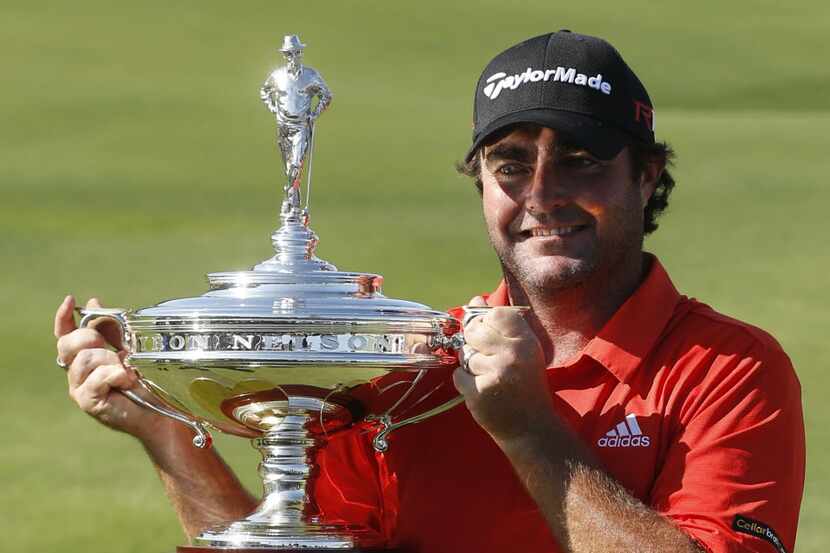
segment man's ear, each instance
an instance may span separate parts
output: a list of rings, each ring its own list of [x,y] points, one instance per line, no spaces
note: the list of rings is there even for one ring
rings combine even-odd
[[[654,192],[658,182],[665,168],[665,162],[658,159],[652,159],[645,163],[643,170],[640,176],[639,184],[641,199],[641,207],[644,209]]]

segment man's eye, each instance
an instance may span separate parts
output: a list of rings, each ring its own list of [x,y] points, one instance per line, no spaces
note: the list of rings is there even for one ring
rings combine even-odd
[[[527,174],[527,170],[522,166],[518,164],[505,164],[501,166],[496,169],[497,174],[507,177],[517,177],[522,175]]]

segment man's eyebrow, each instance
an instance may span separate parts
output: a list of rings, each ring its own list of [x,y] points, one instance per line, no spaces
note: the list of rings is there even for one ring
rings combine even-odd
[[[515,145],[505,144],[498,144],[489,149],[485,154],[485,161],[504,160],[510,160],[528,163],[534,160],[536,156],[529,148]]]

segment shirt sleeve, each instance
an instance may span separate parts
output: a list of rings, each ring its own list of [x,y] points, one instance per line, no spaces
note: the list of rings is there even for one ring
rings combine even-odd
[[[760,553],[793,552],[805,472],[805,441],[800,386],[789,358],[779,347],[756,342],[748,351],[717,355],[699,383],[685,388],[663,464],[651,492],[650,503],[711,553],[755,552]]]

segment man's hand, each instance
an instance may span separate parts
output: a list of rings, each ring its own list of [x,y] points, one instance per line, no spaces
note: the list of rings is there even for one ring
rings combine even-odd
[[[188,427],[135,404],[118,391],[129,389],[143,395],[148,395],[138,383],[136,374],[122,363],[126,355],[122,348],[119,328],[107,319],[94,320],[89,328],[77,329],[73,315],[75,300],[69,295],[59,307],[55,316],[54,334],[58,341],[58,359],[68,365],[69,395],[84,411],[111,428],[134,435],[142,442],[156,468],[187,535],[192,537],[208,526],[239,518],[252,511],[257,502],[242,486],[214,449],[199,449],[192,446],[192,432]],[[87,307],[102,307],[95,298],[87,302]],[[108,349],[108,345],[118,348],[118,352]]]
[[[54,333],[57,340],[58,358],[68,366],[67,373],[69,395],[81,409],[108,427],[134,435],[143,441],[153,436],[161,426],[169,424],[166,419],[134,403],[117,391],[130,389],[140,394],[144,393],[133,370],[123,364],[126,352],[122,350],[120,333],[112,321],[102,319],[93,322],[90,327],[78,329],[73,316],[75,302],[73,296],[67,296],[56,312],[54,324]],[[96,298],[87,302],[87,307],[102,307]],[[118,348],[118,352],[108,349],[109,345]]]
[[[544,354],[536,336],[520,311],[509,307],[497,307],[469,322],[464,330],[466,344],[462,356],[464,361],[454,374],[455,385],[465,398],[467,406],[477,423],[489,433],[497,443],[524,438],[555,423],[551,396],[546,378]],[[481,297],[471,299],[469,305],[478,306],[487,305]]]

